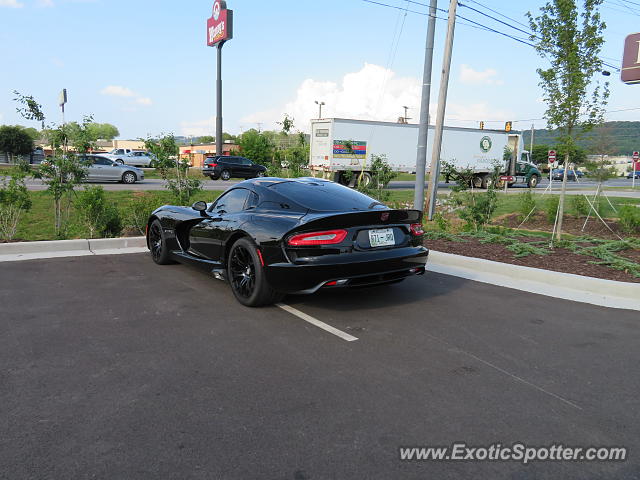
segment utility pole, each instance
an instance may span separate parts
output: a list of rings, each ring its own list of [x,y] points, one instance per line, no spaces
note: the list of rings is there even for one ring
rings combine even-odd
[[[429,220],[432,220],[435,208],[438,181],[440,170],[440,158],[447,94],[452,51],[454,37],[457,0],[450,0],[447,31],[440,84],[438,104],[431,161],[428,191],[425,210],[427,211]]]
[[[424,203],[424,189],[428,134],[429,122],[429,112],[433,56],[437,0],[431,0],[430,2],[425,54],[422,91],[417,150],[416,165],[416,181],[414,195],[414,209],[422,211]]]
[[[319,112],[318,117],[319,119],[322,118],[322,106],[326,104],[325,103],[324,101],[317,101],[316,99],[315,103],[319,106]]]
[[[530,161],[532,158],[533,151],[534,135],[534,125],[532,122],[531,129],[530,150],[530,157],[529,155]]]

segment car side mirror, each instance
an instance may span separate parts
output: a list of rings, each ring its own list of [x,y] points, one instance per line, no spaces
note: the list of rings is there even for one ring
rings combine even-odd
[[[206,202],[202,201],[197,201],[192,204],[192,208],[197,211],[202,212],[206,211],[207,207],[207,206]]]

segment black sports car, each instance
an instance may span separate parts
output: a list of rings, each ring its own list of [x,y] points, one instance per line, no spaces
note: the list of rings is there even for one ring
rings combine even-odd
[[[165,264],[175,261],[199,265],[219,279],[228,281],[237,300],[248,306],[258,306],[276,303],[286,293],[312,293],[321,288],[357,287],[402,281],[406,276],[424,274],[428,251],[422,244],[423,236],[420,210],[393,210],[364,194],[330,181],[312,178],[289,179],[273,178],[260,178],[241,182],[229,189],[211,205],[199,200],[190,207],[164,205],[153,212],[147,224],[147,244],[156,263]]]

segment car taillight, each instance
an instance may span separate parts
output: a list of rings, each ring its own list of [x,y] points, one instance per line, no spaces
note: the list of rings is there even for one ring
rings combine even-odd
[[[287,243],[292,246],[324,245],[341,243],[347,235],[347,231],[342,229],[335,230],[331,230],[299,234],[293,236],[288,239]]]
[[[424,234],[424,231],[421,223],[415,223],[415,224],[411,224],[410,227],[411,234],[415,236],[419,236]]]
[[[209,167],[216,167],[217,165],[217,163],[207,163],[206,166]]]

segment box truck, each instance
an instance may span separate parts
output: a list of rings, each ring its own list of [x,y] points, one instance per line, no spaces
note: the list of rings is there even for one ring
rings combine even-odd
[[[373,155],[384,155],[394,171],[412,173],[416,171],[416,155],[419,125],[413,124],[334,118],[311,120],[310,167],[314,172],[321,172],[335,181],[353,186],[359,181],[368,184],[371,180],[371,171],[367,169]],[[467,168],[473,171],[472,185],[477,188],[487,188],[494,165],[499,164],[502,177],[509,185],[521,183],[533,188],[537,186],[542,174],[530,160],[528,152],[522,148],[522,139],[520,134],[497,130],[444,126],[441,159],[450,163],[461,169]],[[427,172],[429,169],[435,127],[429,126],[427,150]],[[505,148],[513,153],[505,160]]]

